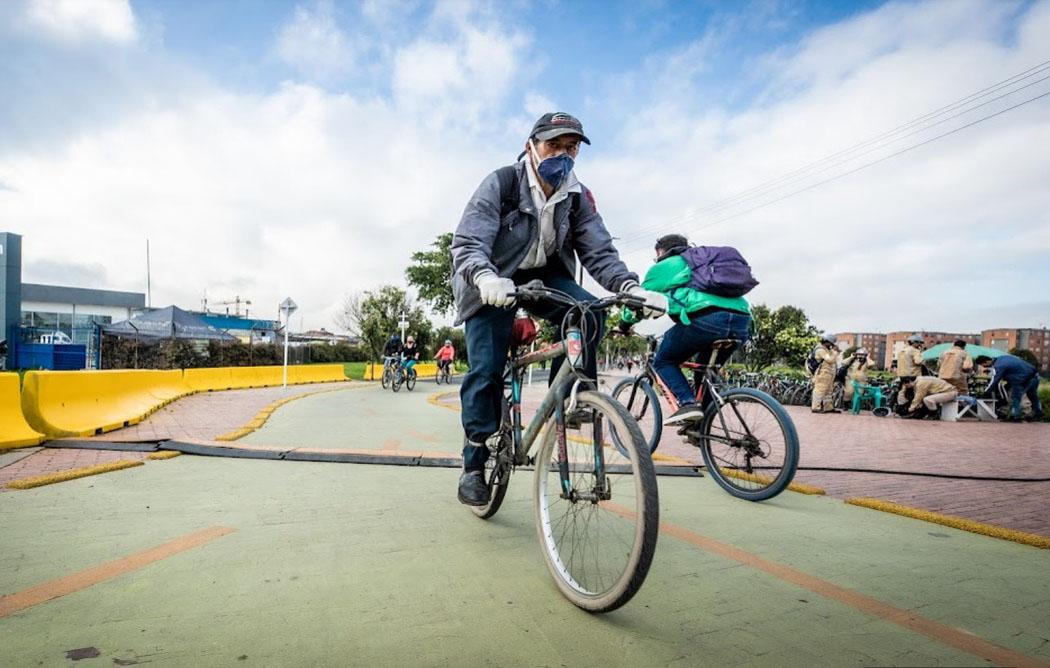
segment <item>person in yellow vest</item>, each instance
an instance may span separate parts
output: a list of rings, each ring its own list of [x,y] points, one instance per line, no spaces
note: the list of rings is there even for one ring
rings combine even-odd
[[[812,355],[817,365],[813,373],[813,388],[811,404],[811,411],[817,413],[839,413],[833,402],[833,391],[839,353],[835,345],[835,338],[826,333],[822,335],[820,344],[816,347]]]
[[[908,338],[907,343],[897,354],[896,359],[897,364],[896,369],[897,378],[911,377],[923,375],[923,362],[921,354],[923,346],[923,339],[920,335],[916,334]]]
[[[843,359],[842,364],[848,367],[845,379],[843,393],[843,405],[849,407],[852,403],[854,391],[853,380],[862,385],[866,384],[868,380],[868,370],[875,366],[874,360],[869,359],[868,352],[865,348],[858,348],[853,354]]]
[[[973,371],[974,363],[971,357],[966,351],[966,342],[960,339],[955,341],[952,347],[940,355],[938,366],[938,377],[950,383],[957,388],[960,394],[968,394],[967,376]]]
[[[938,418],[940,406],[954,400],[958,397],[958,390],[950,383],[945,380],[932,376],[910,377],[901,377],[902,388],[913,390],[913,397],[910,401],[905,418],[911,419]],[[898,402],[902,404],[908,402],[903,391],[899,394]]]

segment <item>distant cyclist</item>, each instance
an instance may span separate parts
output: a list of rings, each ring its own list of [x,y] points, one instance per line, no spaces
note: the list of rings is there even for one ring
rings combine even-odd
[[[742,297],[725,297],[702,291],[690,286],[694,271],[683,256],[691,247],[686,237],[677,233],[661,237],[655,243],[656,263],[647,271],[642,288],[666,294],[668,306],[667,313],[675,323],[665,334],[653,360],[653,368],[674,395],[680,408],[664,420],[664,424],[675,425],[701,418],[703,414],[702,408],[696,404],[695,395],[680,367],[683,363],[695,357],[697,362],[706,364],[710,358],[712,343],[718,339],[735,338],[742,343],[750,338],[749,329],[751,319],[749,303]],[[637,314],[625,309],[622,328],[626,328],[638,320]]]
[[[400,337],[397,333],[393,333],[387,341],[384,347],[384,357],[397,357],[402,353],[403,345]]]
[[[450,340],[446,339],[442,347],[437,352],[434,359],[437,361],[439,370],[443,370],[451,365],[455,359],[455,349]]]
[[[420,352],[413,335],[409,335],[401,351],[402,359],[402,367],[407,370],[411,370],[419,360]]]

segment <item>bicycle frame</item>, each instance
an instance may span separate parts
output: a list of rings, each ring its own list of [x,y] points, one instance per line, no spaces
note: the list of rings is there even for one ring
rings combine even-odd
[[[563,496],[571,493],[571,482],[569,476],[564,403],[566,397],[575,392],[580,380],[573,371],[583,367],[583,355],[570,353],[574,346],[582,346],[579,329],[571,328],[565,340],[539,350],[509,359],[511,366],[509,381],[511,413],[510,435],[513,445],[513,463],[516,467],[536,463],[530,455],[545,424],[553,414],[555,419],[558,450],[558,464]],[[522,429],[521,405],[524,374],[530,364],[553,359],[562,355],[566,356],[537,411],[527,428]],[[602,435],[596,427],[594,462],[598,489],[606,490],[605,479],[604,453],[602,449]]]

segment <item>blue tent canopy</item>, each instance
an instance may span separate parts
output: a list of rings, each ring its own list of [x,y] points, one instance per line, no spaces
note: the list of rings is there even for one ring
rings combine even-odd
[[[206,323],[198,316],[174,306],[170,306],[140,314],[127,320],[102,327],[103,334],[143,340],[174,339],[236,341],[235,337]]]

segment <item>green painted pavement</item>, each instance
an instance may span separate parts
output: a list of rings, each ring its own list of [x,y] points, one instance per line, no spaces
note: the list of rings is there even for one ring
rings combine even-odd
[[[413,392],[403,388],[397,393],[384,389],[377,383],[370,387],[318,394],[298,399],[279,408],[260,429],[236,442],[255,445],[274,445],[328,449],[417,450],[459,453],[462,448],[462,433],[458,412],[431,405],[427,398],[440,390],[434,383],[420,381]],[[458,391],[458,386],[442,386],[440,392]]]
[[[652,570],[638,597],[616,613],[595,617],[574,608],[555,590],[540,556],[532,519],[530,472],[516,474],[504,509],[489,523],[478,520],[454,500],[455,470],[182,457],[120,472],[0,496],[0,592],[7,594],[213,526],[235,527],[236,533],[84,590],[0,619],[3,663],[10,665],[66,665],[67,649],[98,647],[100,665],[132,660],[163,665],[249,665],[566,665],[984,665],[983,660],[664,534]],[[787,494],[765,504],[751,504],[730,498],[708,479],[661,478],[661,519],[1050,662],[1045,622],[1050,616],[1050,553],[850,506],[828,499]]]

